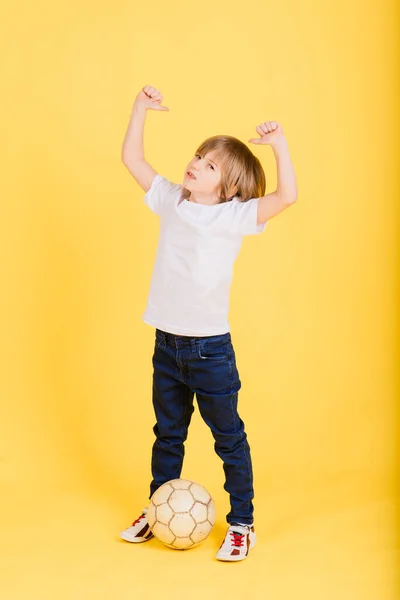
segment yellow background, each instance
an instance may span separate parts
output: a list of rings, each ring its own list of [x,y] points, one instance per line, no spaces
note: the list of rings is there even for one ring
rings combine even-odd
[[[41,2],[7,3],[1,22],[1,323],[0,515],[1,527],[1,594],[4,599],[98,600],[119,598],[300,600],[382,600],[398,598],[396,562],[399,558],[396,492],[396,284],[398,208],[398,145],[397,15],[395,2],[236,2]],[[263,234],[245,239],[234,272],[230,314],[231,330],[242,386],[238,403],[251,446],[254,471],[257,544],[246,560],[233,566],[214,559],[225,533],[229,499],[225,491],[222,464],[213,449],[213,439],[196,407],[188,437],[182,476],[204,484],[217,504],[217,522],[209,538],[194,550],[181,553],[163,546],[158,540],[136,545],[121,541],[118,533],[136,519],[148,501],[154,417],[151,401],[153,329],[142,321],[155,256],[159,221],[143,202],[143,192],[121,162],[121,148],[134,98],[146,83],[161,90],[170,112],[147,112],[144,155],[156,171],[179,183],[196,146],[212,134],[231,134],[244,141],[257,136],[255,126],[267,120],[278,120],[286,133],[298,183],[298,203],[270,221]],[[248,144],[265,168],[268,193],[276,187],[276,167],[271,147]]]

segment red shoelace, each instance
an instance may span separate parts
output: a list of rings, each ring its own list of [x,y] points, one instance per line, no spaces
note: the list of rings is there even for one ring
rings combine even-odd
[[[132,523],[132,526],[136,525],[135,524],[139,523],[140,519],[141,519],[146,515],[142,514],[141,516]]]
[[[230,532],[231,536],[233,536],[232,542],[231,542],[233,546],[239,547],[243,546],[244,536],[245,538],[244,534],[242,534],[234,532]]]

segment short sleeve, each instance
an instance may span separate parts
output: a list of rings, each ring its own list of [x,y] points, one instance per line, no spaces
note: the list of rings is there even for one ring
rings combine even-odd
[[[181,186],[170,181],[165,177],[159,174],[156,174],[149,189],[144,196],[144,202],[155,214],[160,215],[162,212],[166,204],[172,201],[172,197],[176,195],[179,191]]]
[[[232,209],[232,213],[230,225],[230,229],[231,233],[241,235],[251,235],[261,233],[263,232],[266,226],[267,222],[261,224],[257,224],[257,215],[259,198],[257,197],[244,202],[240,201],[236,202]]]

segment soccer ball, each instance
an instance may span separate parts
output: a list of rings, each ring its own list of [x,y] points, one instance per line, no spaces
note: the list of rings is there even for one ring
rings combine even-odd
[[[163,484],[153,493],[148,507],[147,516],[149,527],[157,538],[166,545],[172,548],[182,550],[192,548],[208,537],[215,522],[216,513],[214,501],[206,489],[201,485],[192,481],[183,479],[173,479]]]

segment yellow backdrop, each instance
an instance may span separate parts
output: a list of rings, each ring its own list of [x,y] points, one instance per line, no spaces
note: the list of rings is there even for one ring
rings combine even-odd
[[[398,202],[395,176],[398,158],[397,4],[393,2],[245,2],[95,2],[9,2],[1,20],[1,247],[2,273],[1,340],[1,596],[8,600],[155,598],[172,599],[395,600],[398,550],[396,507],[396,281]],[[245,239],[235,267],[230,310],[231,333],[242,383],[239,402],[253,456],[257,544],[245,561],[230,567],[214,558],[226,530],[229,506],[220,459],[214,452],[212,436],[196,408],[188,437],[182,476],[203,483],[217,503],[217,522],[209,538],[195,550],[179,553],[155,541],[134,546],[118,538],[148,502],[154,417],[151,401],[153,329],[142,322],[156,249],[159,221],[143,202],[143,192],[121,162],[121,147],[135,95],[145,84],[160,88],[170,112],[147,112],[144,155],[156,171],[177,182],[198,143],[213,134],[229,134],[248,142],[260,121],[278,120],[286,133],[300,193],[296,205],[271,220],[263,234]],[[266,170],[268,193],[276,187],[276,165],[270,147],[249,145]]]

